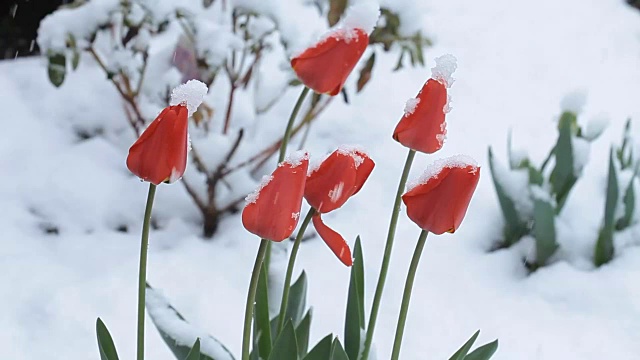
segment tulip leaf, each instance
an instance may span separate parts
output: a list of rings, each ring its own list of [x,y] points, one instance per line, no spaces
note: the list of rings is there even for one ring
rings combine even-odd
[[[96,322],[96,330],[98,346],[101,360],[119,360],[115,346],[112,338],[107,328],[103,322],[99,317]]]
[[[635,209],[635,195],[634,182],[639,168],[637,167],[633,174],[626,189],[622,200],[624,207],[624,212],[622,218],[618,219],[616,226],[616,230],[620,231],[628,227],[631,223]]]
[[[361,343],[361,336],[365,328],[364,305],[364,271],[363,256],[360,238],[358,235],[354,249],[354,261],[351,270],[346,311],[344,333],[345,345],[345,349],[350,359],[357,359],[360,349]]]
[[[633,151],[631,151],[631,146],[630,142],[631,136],[631,120],[632,119],[628,118],[625,124],[622,141],[622,146],[616,150],[616,155],[621,166],[622,171],[623,170],[633,165],[634,160],[633,157]]]
[[[364,66],[360,71],[359,77],[357,83],[356,92],[361,92],[365,86],[370,80],[372,76],[372,71],[375,61],[375,56],[377,55],[373,51],[371,55],[366,62]]]
[[[556,240],[555,225],[555,211],[549,199],[534,197],[534,216],[533,235],[535,239],[536,247],[536,257],[535,264],[533,264],[534,269],[541,266],[545,265],[550,257],[554,254],[558,247]]]
[[[608,179],[603,224],[599,232],[599,233],[594,252],[594,263],[596,266],[600,266],[608,262],[613,258],[614,252],[613,236],[614,230],[614,219],[619,197],[619,188],[617,175],[613,157],[613,149],[610,150],[609,162]]]
[[[326,336],[315,345],[303,359],[304,360],[326,360],[331,358],[332,345],[333,341],[333,336],[334,335],[330,334]]]
[[[503,216],[505,220],[504,236],[505,245],[510,246],[516,243],[521,237],[529,232],[528,226],[521,218],[516,208],[514,199],[507,194],[506,188],[503,184],[504,179],[500,179],[497,168],[498,164],[495,163],[491,147],[488,148],[489,165],[494,185]]]
[[[272,345],[272,339],[269,312],[268,288],[267,275],[268,272],[265,264],[263,263],[261,271],[259,275],[257,291],[256,290],[255,311],[254,335],[258,340],[258,348],[260,357],[265,358],[270,354]]]
[[[189,353],[185,359],[183,360],[200,360],[200,340],[201,339],[197,338]]]
[[[306,299],[308,286],[306,273],[303,270],[301,274],[291,287],[290,290],[288,304],[286,314],[287,318],[284,320],[291,320],[296,327],[301,321],[306,309]]]
[[[574,170],[574,158],[572,140],[572,135],[577,122],[576,115],[570,112],[564,112],[561,117],[558,125],[559,131],[559,136],[555,148],[555,166],[550,175],[550,180],[556,199],[556,213],[559,213],[563,207],[568,197],[569,192],[575,184],[577,180]]]
[[[463,344],[461,348],[452,355],[449,360],[465,360],[465,358],[475,342],[478,336],[479,336],[480,330],[477,330],[468,341]]]
[[[205,343],[208,345],[201,348],[200,360],[234,360],[235,358],[227,348],[215,338],[207,334],[203,334],[186,321],[184,317],[171,305],[164,295],[147,284],[146,297],[146,306],[148,313],[156,328],[167,345],[177,359],[185,359],[191,350],[192,345],[198,337],[201,343]]]
[[[312,318],[312,312],[310,308],[304,317],[295,330],[298,348],[298,354],[300,358],[303,358],[307,353],[309,345],[310,330]]]
[[[48,58],[48,76],[51,83],[56,87],[60,87],[64,81],[66,74],[66,57],[64,53],[52,52],[50,51],[47,56]]]
[[[497,339],[492,342],[486,344],[479,347],[467,355],[463,360],[488,360],[494,355],[498,348],[498,341]]]
[[[267,360],[285,360],[283,359],[292,360],[298,360],[298,349],[296,335],[292,322],[289,319],[285,324],[282,331],[277,338],[274,344],[272,351],[269,356]]]
[[[348,356],[338,338],[335,338],[333,342],[331,352],[331,356],[329,360],[350,360],[349,356]]]

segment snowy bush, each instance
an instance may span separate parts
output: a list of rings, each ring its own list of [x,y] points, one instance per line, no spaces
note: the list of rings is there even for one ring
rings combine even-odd
[[[191,118],[191,161],[182,184],[202,215],[204,237],[212,237],[222,216],[236,212],[247,194],[255,185],[262,166],[277,151],[281,144],[280,129],[272,129],[267,119],[274,116],[274,108],[287,88],[300,84],[288,65],[289,57],[306,46],[329,26],[335,26],[349,4],[346,0],[315,1],[205,0],[93,0],[75,2],[59,9],[41,21],[37,42],[48,60],[48,77],[55,86],[60,86],[81,61],[91,61],[101,68],[122,98],[128,124],[137,137],[159,111],[169,104],[170,89],[190,79],[198,79],[211,89],[202,106]],[[400,50],[396,69],[400,69],[407,60],[413,66],[424,65],[423,49],[430,43],[410,21],[411,7],[388,1],[388,6],[381,9],[381,18],[370,38],[369,47],[360,67],[357,81],[343,89],[343,98],[348,101],[348,94],[360,92],[372,77],[376,57],[381,51]],[[293,128],[293,135],[306,131],[335,98],[315,93],[302,109],[302,119]],[[284,16],[284,7],[307,14],[315,12],[317,21],[313,22]]]
[[[505,167],[495,160],[491,147],[488,152],[490,168],[500,207],[505,220],[501,247],[508,247],[513,245],[526,235],[531,235],[535,240],[534,254],[525,260],[529,269],[535,269],[546,264],[559,247],[556,237],[555,219],[561,211],[572,189],[580,177],[589,157],[590,143],[600,136],[606,126],[606,122],[598,120],[591,121],[584,128],[579,125],[578,118],[585,101],[585,94],[577,92],[566,96],[561,103],[562,113],[558,121],[558,137],[554,146],[541,164],[537,167],[526,154],[517,153],[512,150],[511,136],[508,140],[508,151],[509,167]]]

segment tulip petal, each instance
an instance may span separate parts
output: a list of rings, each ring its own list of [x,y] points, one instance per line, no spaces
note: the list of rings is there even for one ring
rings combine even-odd
[[[375,163],[367,154],[362,152],[356,151],[356,154],[363,158],[362,163],[359,164],[356,169],[356,176],[355,187],[352,196],[359,192],[362,187],[375,167]]]
[[[244,226],[248,231],[265,239],[279,242],[291,236],[298,222],[304,190],[304,186],[308,167],[308,158],[305,157],[295,164],[285,162],[281,163],[271,176],[266,178],[266,180],[256,192],[247,197],[248,202],[242,213],[242,221]]]
[[[407,214],[411,220],[423,229],[438,235],[447,232],[453,233],[460,225],[465,215],[479,179],[479,168],[472,166],[464,167],[443,167],[436,176],[430,177],[425,183],[417,185],[402,196],[403,201],[407,208]]]
[[[337,95],[341,90],[344,83],[366,49],[369,41],[368,34],[360,29],[338,29],[324,38],[314,46],[309,48],[291,60],[291,65],[302,83],[318,93],[326,93],[332,96]]]
[[[434,153],[443,146],[446,133],[445,108],[448,104],[447,89],[445,85],[434,79],[429,79],[425,84],[412,105],[407,110],[395,129],[393,134],[393,138],[408,148],[425,153]]]
[[[315,228],[319,235],[341,262],[347,266],[352,266],[353,261],[350,248],[342,236],[338,233],[327,226],[323,223],[320,214],[315,214],[312,219]]]
[[[352,156],[335,151],[322,162],[318,168],[313,171],[308,175],[304,195],[309,204],[321,213],[326,213],[334,210],[342,206],[353,193],[356,183],[356,168],[355,161]]]
[[[184,173],[186,168],[188,145],[188,111],[183,105],[166,107],[141,135],[131,147],[127,159],[127,166],[129,170],[144,181],[148,181],[156,185],[166,181],[172,182],[180,178]]]

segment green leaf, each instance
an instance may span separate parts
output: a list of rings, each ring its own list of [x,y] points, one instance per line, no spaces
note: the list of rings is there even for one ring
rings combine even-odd
[[[298,360],[298,349],[296,335],[292,322],[288,320],[285,325],[282,331],[279,335],[274,344],[272,351],[269,356],[267,360]]]
[[[630,149],[631,145],[628,143],[631,138],[631,120],[629,117],[625,123],[625,127],[623,133],[622,142],[622,146],[616,150],[616,155],[621,165],[621,169],[623,170],[631,166],[633,162],[633,153]]]
[[[616,226],[616,230],[620,231],[628,227],[631,223],[635,209],[635,198],[634,181],[636,177],[639,168],[637,167],[633,174],[626,189],[623,199],[624,209],[624,213],[622,218],[618,219]]]
[[[498,176],[491,147],[489,147],[488,150],[489,164],[493,182],[505,222],[504,237],[505,235],[505,245],[510,246],[516,243],[521,237],[529,232],[527,225],[521,218],[516,208],[514,200],[507,194],[506,190]]]
[[[365,328],[364,307],[364,271],[363,256],[360,238],[358,235],[354,249],[354,261],[351,269],[350,282],[348,293],[345,321],[344,335],[345,343],[345,348],[347,353],[351,359],[357,359],[360,350],[362,333]]]
[[[481,330],[477,330],[474,334],[458,351],[451,356],[449,360],[464,360],[479,335],[480,331]]]
[[[101,360],[119,360],[115,346],[112,338],[107,328],[100,318],[97,318],[96,325],[96,329],[97,339],[100,355]]]
[[[309,343],[310,329],[312,317],[312,311],[310,308],[300,323],[296,328],[296,336],[298,348],[299,357],[302,358],[307,354]]]
[[[550,176],[550,180],[556,199],[556,213],[559,213],[567,200],[569,192],[575,184],[577,180],[574,170],[574,161],[572,141],[572,136],[575,131],[575,127],[577,123],[577,119],[574,113],[568,112],[564,112],[561,117],[559,123],[559,136],[555,148],[555,166]]]
[[[267,280],[268,272],[265,264],[263,263],[259,277],[255,303],[255,313],[254,334],[258,340],[258,348],[260,357],[266,359],[270,354],[272,347],[272,339],[269,312],[268,289],[268,284]]]
[[[200,339],[198,338],[197,337],[196,341],[192,347],[191,350],[185,359],[186,360],[200,360]]]
[[[331,355],[333,336],[331,333],[319,341],[303,359],[304,360],[325,360],[330,359]]]
[[[146,308],[148,313],[156,328],[167,345],[177,359],[185,359],[191,350],[191,345],[199,337],[201,342],[206,341],[208,345],[205,349],[213,349],[215,353],[209,353],[201,349],[200,360],[235,360],[234,356],[225,346],[212,336],[205,334],[197,337],[198,330],[188,323],[182,315],[174,308],[170,304],[166,298],[159,292],[147,284],[146,295]]]
[[[617,175],[613,157],[613,149],[610,149],[608,177],[607,190],[603,223],[599,233],[594,252],[594,263],[596,266],[600,266],[608,262],[613,258],[614,252],[613,236],[614,230],[614,219],[619,197],[619,189]]]
[[[464,360],[488,360],[494,355],[498,348],[498,341],[497,339],[494,341],[486,344],[479,347],[465,357]]]
[[[71,61],[72,69],[76,71],[79,65],[80,57],[80,52],[76,49],[75,48],[72,52],[72,57]]]
[[[53,85],[57,87],[61,86],[64,81],[66,73],[66,56],[62,53],[48,52],[48,76],[50,81]]]
[[[547,199],[535,198],[534,201],[534,217],[533,234],[536,244],[536,261],[535,266],[537,267],[545,265],[548,260],[554,253],[558,247],[556,240],[555,227],[555,212],[553,206]]]
[[[306,308],[306,304],[307,288],[308,287],[306,274],[303,270],[299,277],[291,287],[290,291],[288,304],[286,314],[287,320],[291,319],[294,325],[297,326],[300,322],[305,312]]]
[[[335,338],[333,342],[331,352],[331,356],[329,360],[350,360],[349,356],[348,356],[338,338]]]

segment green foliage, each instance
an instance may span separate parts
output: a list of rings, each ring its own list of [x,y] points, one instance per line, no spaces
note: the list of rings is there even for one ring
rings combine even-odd
[[[554,208],[550,202],[546,199],[535,198],[534,201],[534,217],[533,234],[535,238],[536,246],[536,258],[534,267],[544,266],[550,257],[554,254],[558,247],[556,240],[555,225],[555,213]]]
[[[298,278],[290,288],[289,299],[286,313],[287,319],[285,320],[291,320],[296,327],[300,322],[305,313],[306,307],[306,299],[308,286],[306,273],[303,270]]]
[[[463,344],[461,348],[452,355],[449,360],[465,360],[465,358],[475,342],[478,336],[479,336],[480,330],[477,330],[468,341]]]
[[[629,168],[633,166],[635,160],[633,155],[631,139],[631,120],[630,118],[626,121],[622,139],[622,143],[621,147],[616,150],[616,156],[621,166],[622,170]]]
[[[635,210],[635,196],[634,183],[638,170],[637,166],[629,182],[622,200],[624,207],[624,211],[623,215],[616,223],[616,230],[620,231],[626,228],[631,225],[632,218]]]
[[[198,338],[197,337],[196,341],[192,347],[191,350],[185,359],[186,360],[200,360],[200,339]]]
[[[330,360],[350,360],[349,356],[348,356],[338,338],[335,338],[332,345]]]
[[[310,350],[308,354],[302,360],[326,360],[331,358],[331,354],[333,341],[333,335],[329,334],[317,343],[312,350]]]
[[[596,244],[594,254],[594,263],[596,266],[600,266],[608,262],[613,258],[614,250],[613,240],[614,226],[614,221],[616,209],[619,197],[619,188],[617,175],[613,157],[613,151],[611,149],[609,159],[609,168],[605,206],[604,219]]]
[[[490,343],[488,343],[477,348],[477,349],[470,353],[469,352],[473,346],[481,330],[477,330],[472,336],[458,351],[451,356],[449,360],[489,360],[497,350],[498,346],[498,341],[497,339]]]
[[[345,322],[344,335],[346,351],[350,359],[356,359],[360,351],[361,341],[361,337],[365,328],[364,285],[364,270],[363,257],[360,237],[357,237],[354,249],[354,262],[351,269],[350,282],[348,294]]]
[[[98,346],[101,360],[119,360],[115,346],[112,338],[107,328],[99,317],[96,322],[96,330]]]
[[[257,339],[258,347],[258,353],[262,358],[266,358],[271,353],[272,347],[272,340],[269,310],[267,275],[268,272],[264,263],[263,263],[261,272],[260,272],[256,294],[254,315],[255,320],[254,325],[254,335]]]
[[[49,79],[52,84],[57,87],[61,86],[64,81],[66,74],[66,57],[64,53],[54,52],[49,51],[47,55],[48,61],[48,65],[47,70]]]
[[[298,354],[300,358],[303,358],[307,353],[309,345],[310,330],[312,319],[312,312],[310,308],[306,314],[299,324],[295,329],[298,347]]]
[[[275,342],[272,350],[267,360],[298,360],[298,348],[295,329],[292,322],[289,319],[285,324],[283,330],[278,336]]]
[[[550,181],[556,201],[556,213],[560,212],[566,201],[570,191],[577,181],[577,177],[575,173],[574,166],[575,161],[574,156],[574,152],[572,142],[572,137],[576,132],[576,115],[570,112],[564,112],[561,117],[558,125],[559,135],[555,149],[555,166],[550,176]]]

